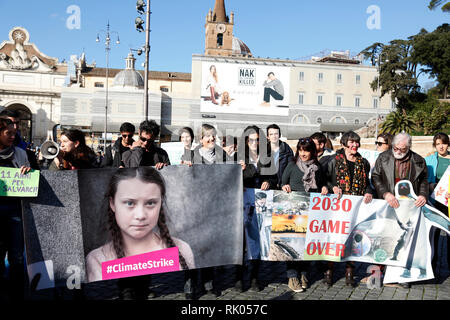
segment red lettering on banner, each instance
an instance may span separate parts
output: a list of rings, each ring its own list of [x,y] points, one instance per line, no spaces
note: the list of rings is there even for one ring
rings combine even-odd
[[[326,243],[324,243],[321,247],[321,245],[320,241],[317,245],[318,254],[321,255],[322,255],[323,251],[324,247],[325,249]]]
[[[345,245],[343,244],[336,244],[336,248],[335,255],[338,256],[344,257],[344,255]]]
[[[331,233],[350,234],[346,231],[349,227],[349,223],[348,221],[344,221],[322,220],[319,225],[319,220],[312,220],[310,224],[309,225],[309,230],[313,233],[323,232],[324,233]]]
[[[310,242],[307,246],[306,250],[308,255],[313,255],[317,253],[318,255],[322,255],[324,253],[329,256],[339,256],[343,257],[344,255],[345,245],[343,244],[339,244],[328,242],[323,243],[319,242],[315,243],[316,242]]]
[[[338,198],[333,198],[333,200],[329,200],[331,199],[327,197],[323,198],[315,197],[311,200],[313,200],[313,205],[311,208],[312,210],[323,211],[331,211],[340,211],[341,209],[345,212],[349,212],[350,211],[352,207],[352,203],[350,199],[344,199],[341,204],[341,201],[336,199]],[[341,207],[342,204],[342,209]]]

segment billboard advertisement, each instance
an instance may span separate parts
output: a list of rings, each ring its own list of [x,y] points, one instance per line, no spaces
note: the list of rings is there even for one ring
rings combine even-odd
[[[267,115],[288,116],[289,108],[289,93],[290,67],[236,63],[202,62],[201,112],[220,113],[256,114]]]

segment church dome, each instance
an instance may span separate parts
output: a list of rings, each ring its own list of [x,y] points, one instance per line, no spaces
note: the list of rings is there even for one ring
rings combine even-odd
[[[247,56],[251,57],[253,55],[252,54],[250,50],[246,44],[238,38],[237,37],[233,37],[232,45],[232,49],[233,55],[240,56]]]
[[[144,80],[141,74],[134,69],[135,59],[131,52],[126,59],[126,69],[121,71],[114,77],[114,81],[113,86],[118,87],[144,88]]]

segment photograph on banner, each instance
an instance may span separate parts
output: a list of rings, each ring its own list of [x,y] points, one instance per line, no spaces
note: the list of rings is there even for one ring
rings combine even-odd
[[[431,264],[433,251],[433,243],[429,240],[435,237],[430,237],[430,233],[444,231],[450,235],[450,220],[438,210],[427,204],[420,208],[411,209],[411,216],[417,215],[419,220],[415,231],[411,238],[412,246],[405,266],[401,267],[387,266],[383,283],[398,283],[420,281],[426,280],[434,278],[433,269]],[[412,203],[417,199],[417,195],[414,193],[412,185],[409,181],[400,181],[396,186],[396,197],[405,198]],[[403,239],[406,239],[406,232],[405,232],[399,242]]]
[[[416,229],[418,218],[418,211],[414,205],[410,200],[403,197],[397,197],[400,205],[397,209],[390,207],[385,200],[373,200],[369,203],[365,204],[360,196],[358,210],[355,214],[355,218],[354,225],[345,245],[344,260],[399,266],[405,266],[412,244],[412,238]]]
[[[202,76],[200,112],[219,113],[238,113],[268,115],[288,116],[289,108],[290,68],[273,65],[263,65],[244,63],[202,62]]]
[[[261,260],[269,260],[269,253],[271,242],[271,236],[273,204],[273,196],[275,191],[271,190],[264,191],[259,189],[247,189],[249,190],[253,190],[254,194],[255,213],[257,218],[259,234],[260,244],[260,250]]]
[[[441,203],[447,206],[448,206],[448,199],[444,196],[449,192],[450,178],[450,165],[446,170],[444,174],[437,185],[436,186],[432,194],[431,193],[431,198],[432,198]]]
[[[40,170],[32,170],[25,174],[21,174],[20,168],[0,167],[0,196],[9,197],[36,197],[38,193],[39,180],[40,174]]]
[[[269,260],[276,261],[282,261],[303,260],[303,256],[305,245],[305,240],[307,228],[309,203],[309,193],[301,192],[293,192],[287,193],[283,191],[273,191],[272,216],[272,222]]]
[[[24,206],[30,217],[24,221],[27,250],[27,260],[29,264],[53,260],[54,277],[56,284],[67,279],[66,269],[72,264],[80,267],[83,282],[88,282],[139,275],[242,263],[243,217],[242,182],[242,170],[240,165],[219,165],[169,166],[159,170],[147,167],[121,169],[79,170],[68,179],[63,180],[68,172],[45,172],[42,180],[47,187],[35,202],[31,201]],[[66,215],[64,227],[54,216]],[[64,190],[55,192],[64,183]],[[54,174],[59,174],[60,179],[54,178]],[[212,200],[205,202],[205,197]],[[176,248],[176,252],[168,249]]]

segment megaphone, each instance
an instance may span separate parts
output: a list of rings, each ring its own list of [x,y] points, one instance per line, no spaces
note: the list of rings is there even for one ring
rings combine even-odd
[[[42,144],[40,148],[42,156],[46,159],[51,160],[55,158],[58,154],[60,149],[59,145],[55,142],[50,140],[47,140]]]
[[[42,156],[46,159],[51,160],[57,157],[58,154],[60,149],[59,144],[53,141],[53,134],[52,130],[48,130],[47,140],[42,144],[40,148]]]

